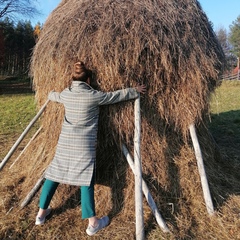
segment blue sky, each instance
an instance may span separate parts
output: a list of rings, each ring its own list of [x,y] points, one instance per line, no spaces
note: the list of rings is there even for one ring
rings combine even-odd
[[[229,26],[233,23],[232,22],[236,20],[239,15],[240,17],[240,0],[199,0],[200,3],[202,7],[209,19],[213,24],[215,30],[220,29],[218,28],[223,27],[229,30]]]
[[[207,15],[209,19],[213,24],[215,30],[219,29],[221,27],[225,28],[228,32],[229,28],[229,27],[232,23],[232,22],[236,20],[239,15],[240,17],[240,0],[199,0],[200,3],[203,9]],[[52,11],[61,1],[62,0],[38,0],[37,8],[42,12],[42,16],[35,19],[31,19],[32,24],[35,25],[37,22],[44,23],[47,17]]]

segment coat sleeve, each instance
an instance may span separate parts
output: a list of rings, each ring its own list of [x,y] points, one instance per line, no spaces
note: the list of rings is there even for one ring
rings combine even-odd
[[[117,103],[123,101],[134,99],[138,97],[139,97],[139,95],[135,88],[127,88],[125,89],[119,90],[112,92],[105,93],[101,92],[99,92],[100,94],[100,98],[99,105],[105,105]]]
[[[57,102],[62,103],[61,96],[60,98],[60,93],[58,92],[51,91],[48,96],[48,98],[49,100]]]

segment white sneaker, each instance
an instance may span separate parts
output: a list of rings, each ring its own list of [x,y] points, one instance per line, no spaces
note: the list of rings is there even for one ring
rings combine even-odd
[[[36,225],[40,225],[44,224],[46,218],[51,212],[51,208],[50,208],[46,209],[46,211],[45,216],[41,217],[36,216],[35,226]]]
[[[102,218],[98,220],[98,225],[95,227],[94,227],[90,225],[89,224],[87,230],[86,228],[86,233],[90,236],[94,235],[95,234],[100,230],[105,227],[109,224],[109,217],[107,216],[106,216],[102,217]]]

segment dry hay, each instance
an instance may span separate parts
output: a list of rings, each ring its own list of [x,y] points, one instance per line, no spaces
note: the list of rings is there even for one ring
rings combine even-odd
[[[205,207],[195,158],[188,134],[188,124],[195,123],[199,128],[199,136],[206,165],[206,169],[215,206],[220,206],[228,195],[239,190],[236,186],[236,174],[224,171],[225,163],[220,157],[204,123],[204,118],[209,109],[209,94],[214,90],[223,59],[223,54],[206,16],[196,0],[161,0],[117,1],[101,0],[95,1],[63,0],[47,19],[33,53],[31,71],[33,76],[37,102],[40,106],[46,101],[48,93],[52,90],[60,91],[69,85],[71,69],[76,58],[81,59],[93,71],[98,88],[104,91],[110,91],[131,86],[136,86],[138,82],[145,83],[148,89],[147,95],[141,97],[142,129],[142,152],[143,175],[162,214],[173,234],[165,235],[157,226],[145,201],[144,208],[147,239],[189,239],[193,238],[212,239],[217,235],[221,239],[238,235],[237,226],[224,220],[230,208],[223,206],[214,218],[209,218]],[[96,208],[98,215],[109,214],[112,219],[110,231],[106,230],[98,234],[104,239],[134,239],[134,182],[133,175],[121,152],[120,146],[122,142],[126,143],[131,153],[133,148],[134,117],[133,102],[101,107],[99,128],[97,159]],[[63,107],[55,103],[50,103],[42,118],[43,131],[32,145],[21,161],[21,166],[29,166],[18,169],[19,179],[19,192],[17,202],[23,199],[52,159],[59,134],[63,117]],[[79,198],[76,187],[60,186],[53,200],[52,206],[56,209],[51,221],[41,230],[35,228],[31,230],[26,227],[25,236],[31,237],[37,235],[40,240],[44,238],[46,229],[50,232],[51,239],[66,239],[85,238],[85,224],[79,220],[78,205]],[[22,218],[30,218],[33,224],[38,199],[36,197],[30,205],[31,212],[27,210],[20,212]],[[5,208],[9,209],[11,203],[6,201]],[[235,215],[233,221],[239,222],[239,218]],[[11,232],[11,228],[6,227],[6,231]]]

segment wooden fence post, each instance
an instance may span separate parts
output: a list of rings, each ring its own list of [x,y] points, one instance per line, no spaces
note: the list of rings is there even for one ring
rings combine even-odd
[[[144,240],[144,226],[143,211],[143,207],[142,186],[142,176],[141,155],[140,151],[141,135],[141,124],[140,103],[140,93],[138,97],[135,101],[134,111],[135,115],[135,122],[134,143],[134,154],[135,174],[135,204],[136,224],[136,240]]]
[[[192,140],[196,158],[201,181],[203,192],[203,194],[207,210],[210,215],[213,215],[214,213],[214,209],[212,201],[208,183],[207,178],[205,171],[202,155],[196,132],[194,124],[191,124],[189,127],[191,138]]]

